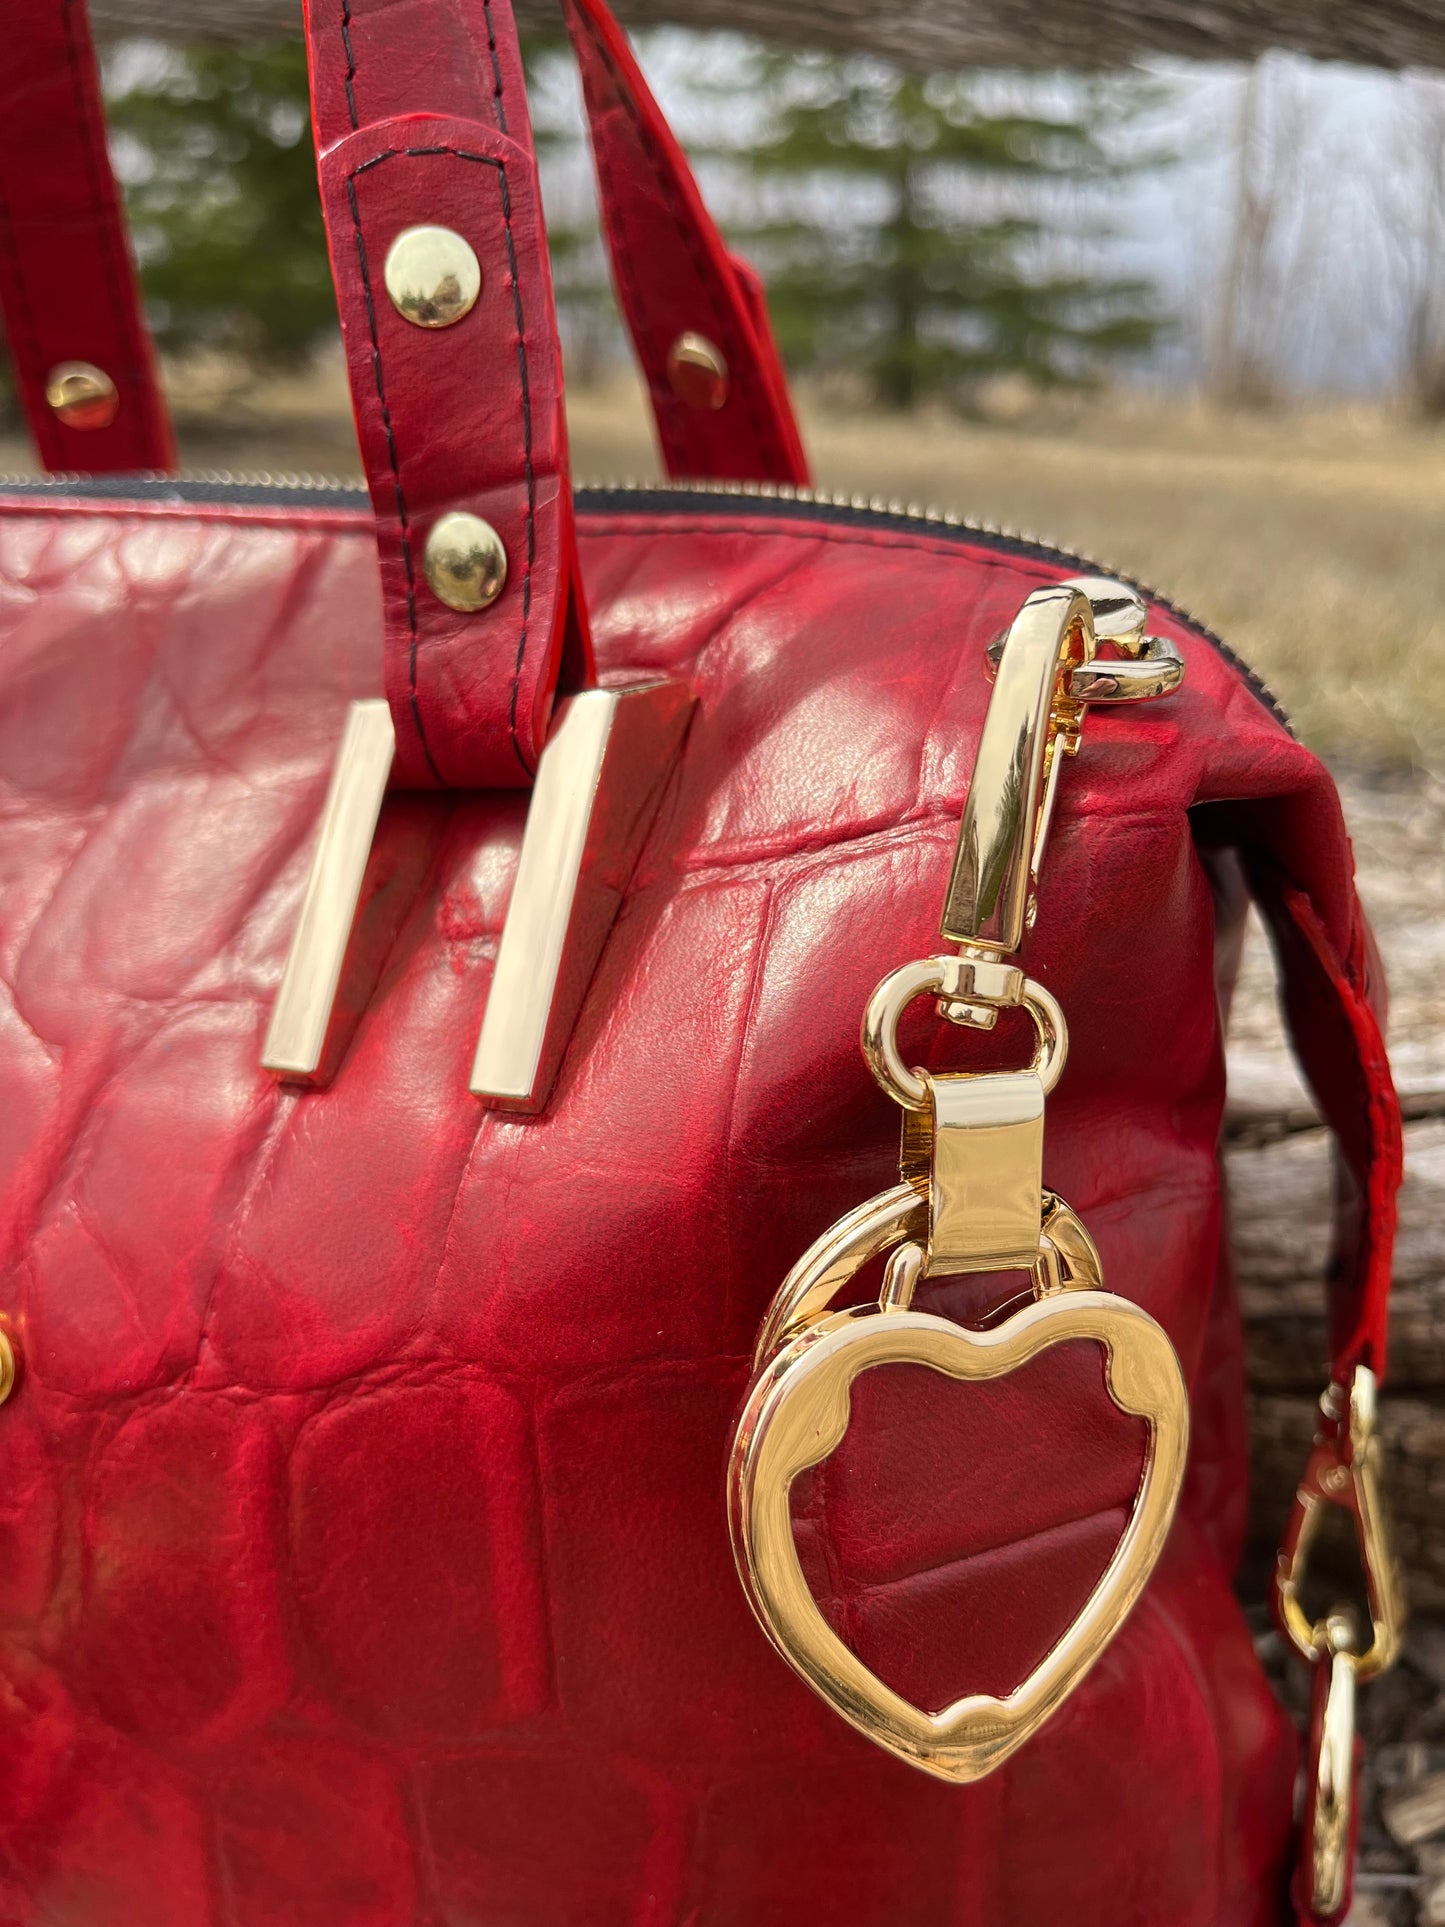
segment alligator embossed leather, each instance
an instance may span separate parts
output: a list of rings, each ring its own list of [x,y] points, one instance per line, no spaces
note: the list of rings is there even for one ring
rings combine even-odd
[[[305,10],[321,190],[366,484],[177,475],[109,173],[95,72],[79,0],[27,0],[0,62],[0,296],[10,357],[49,476],[0,483],[0,1885],[5,1927],[251,1927],[260,1922],[523,1927],[1271,1927],[1341,1920],[1350,1898],[1355,1689],[1394,1655],[1401,1607],[1383,1527],[1377,1414],[1401,1140],[1380,1025],[1385,999],[1333,784],[1259,683],[1206,627],[1065,551],[951,518],[813,492],[756,276],[727,249],[601,0],[569,0],[610,253],[656,422],[666,483],[573,490],[547,248],[516,32],[507,0],[308,0]],[[1274,1582],[1276,1613],[1316,1683],[1297,1819],[1301,1742],[1260,1668],[1235,1586],[1248,1528],[1244,1351],[1219,1178],[1224,1016],[1250,900],[1275,944],[1286,1023],[1339,1157],[1335,1238],[1316,1349],[1330,1383]],[[1369,1595],[1358,1624],[1309,1579],[1323,1518],[1354,1519]]]

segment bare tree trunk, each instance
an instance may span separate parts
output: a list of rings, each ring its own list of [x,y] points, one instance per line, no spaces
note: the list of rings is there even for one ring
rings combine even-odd
[[[1267,61],[1256,61],[1246,81],[1240,110],[1235,214],[1229,257],[1219,296],[1210,366],[1210,385],[1221,400],[1237,405],[1261,407],[1276,400],[1279,385],[1280,279],[1276,257],[1282,213],[1296,181],[1296,153],[1288,136],[1295,130],[1285,123],[1298,119],[1284,95],[1284,80]]]
[[[913,243],[917,222],[917,211],[912,157],[902,144],[896,151],[896,216],[886,232],[897,246],[897,257],[891,265],[887,295],[889,311],[885,323],[885,340],[878,364],[878,398],[884,407],[902,412],[912,409],[918,398],[917,346],[919,338],[921,295]]]
[[[1435,421],[1445,416],[1445,88],[1438,79],[1421,77],[1411,85],[1411,148],[1418,179],[1418,207],[1407,328],[1407,380],[1411,400],[1422,415]]]

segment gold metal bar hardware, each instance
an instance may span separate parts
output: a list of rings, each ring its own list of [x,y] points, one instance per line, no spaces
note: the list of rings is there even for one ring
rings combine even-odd
[[[322,1075],[344,963],[394,755],[394,728],[388,701],[378,699],[351,703],[322,812],[321,823],[300,910],[262,1050],[262,1066],[282,1080],[312,1083]]]
[[[471,1073],[470,1088],[488,1107],[531,1113],[544,1108],[573,1026],[682,742],[694,699],[680,684],[660,681],[628,689],[584,691],[565,700],[538,768],[515,880]]]
[[[1060,743],[1076,736],[1078,719],[1063,687],[1068,668],[1091,658],[1095,648],[1091,604],[1083,592],[1061,584],[1032,592],[1010,629],[1000,658],[965,807],[940,929],[945,938],[1000,957],[1016,953],[1024,937],[1036,849],[1041,849],[1047,825],[1046,801]]]
[[[561,703],[535,781],[514,884],[471,1076],[471,1088],[488,1106],[529,1113],[544,1108],[580,1007],[681,746],[694,699],[680,684],[656,681],[628,688],[579,692]],[[347,1013],[338,1009],[338,996],[394,755],[394,732],[388,703],[375,699],[351,705],[334,769],[302,904],[263,1048],[262,1064],[281,1079],[314,1084],[325,1080],[343,1046]]]
[[[1357,1365],[1347,1386],[1332,1382],[1320,1400],[1321,1423],[1284,1532],[1272,1584],[1272,1604],[1277,1622],[1300,1654],[1315,1663],[1328,1641],[1328,1621],[1311,1621],[1301,1601],[1311,1547],[1328,1505],[1340,1507],[1352,1517],[1372,1628],[1371,1642],[1355,1661],[1356,1675],[1362,1684],[1384,1672],[1398,1655],[1406,1616],[1402,1582],[1390,1539],[1381,1489],[1381,1448],[1376,1429],[1377,1387],[1374,1373]]]
[[[931,1099],[926,1110],[904,1110],[900,1174],[929,1198],[928,1233],[924,1249],[923,1276],[1031,1268],[1040,1253],[1043,1197],[1042,1176],[1044,1089],[1039,1074],[1032,1071],[934,1077],[922,1072]]]

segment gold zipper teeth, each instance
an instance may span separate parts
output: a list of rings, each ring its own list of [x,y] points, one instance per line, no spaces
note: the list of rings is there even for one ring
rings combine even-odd
[[[1277,697],[1261,677],[1198,617],[1137,576],[1032,532],[969,517],[924,504],[784,483],[709,480],[655,480],[628,477],[578,483],[576,489],[603,493],[682,494],[731,499],[794,502],[807,506],[884,515],[1012,542],[1050,551],[1094,573],[1124,581],[1206,636],[1244,676],[1292,735],[1294,729]],[[366,492],[363,477],[219,470],[184,470],[174,473],[140,472],[125,479],[133,481],[317,492]],[[44,475],[0,474],[0,489],[43,482],[58,486],[95,482],[97,477],[77,472]]]

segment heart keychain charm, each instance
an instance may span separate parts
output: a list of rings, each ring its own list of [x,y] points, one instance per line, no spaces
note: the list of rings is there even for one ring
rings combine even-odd
[[[1136,1601],[1163,1547],[1183,1480],[1188,1438],[1188,1396],[1173,1348],[1158,1322],[1133,1303],[1077,1279],[1032,1301],[997,1326],[978,1332],[911,1308],[912,1288],[922,1270],[922,1246],[908,1242],[895,1249],[879,1303],[833,1312],[797,1328],[761,1365],[739,1422],[730,1469],[729,1508],[736,1560],[753,1610],[778,1651],[835,1710],[872,1740],[938,1777],[967,1783],[989,1773],[1032,1735],[1088,1672]],[[1014,1372],[1055,1344],[1083,1338],[1103,1347],[1107,1387],[1116,1405],[1148,1425],[1144,1470],[1129,1524],[1082,1611],[1026,1679],[1007,1696],[969,1695],[934,1714],[918,1708],[883,1683],[829,1627],[807,1585],[794,1541],[789,1499],[793,1479],[834,1451],[848,1427],[851,1384],[862,1372],[889,1364],[917,1364],[969,1382]],[[898,1186],[826,1234],[791,1273],[785,1292],[799,1302],[811,1298],[824,1280],[834,1292],[878,1249],[875,1233],[886,1226],[899,1238],[920,1213],[912,1186]],[[1059,1261],[1048,1218],[1082,1231],[1066,1206],[1054,1199],[1041,1235],[1040,1270]]]
[[[942,927],[961,952],[904,965],[878,986],[862,1021],[862,1050],[880,1084],[904,1109],[900,1184],[842,1218],[793,1266],[764,1322],[729,1464],[728,1507],[736,1564],[754,1614],[780,1654],[847,1722],[901,1758],[946,1781],[972,1782],[994,1770],[1036,1732],[1085,1677],[1136,1603],[1164,1547],[1183,1481],[1188,1449],[1188,1397],[1178,1360],[1164,1329],[1141,1307],[1104,1289],[1099,1255],[1078,1217],[1042,1185],[1043,1108],[1067,1057],[1067,1026],[1056,1000],[1011,960],[1032,917],[1032,891],[1063,757],[1077,750],[1085,703],[1167,693],[1160,646],[1143,636],[1143,605],[1117,584],[1087,581],[1034,592],[1005,639],[967,803]],[[807,1585],[794,1540],[789,1496],[795,1479],[835,1450],[849,1426],[851,1385],[865,1371],[907,1363],[969,1383],[1001,1378],[1058,1344],[1082,1340],[1102,1348],[1105,1384],[1117,1408],[1144,1421],[1147,1437],[1140,1485],[1124,1532],[1084,1605],[1028,1676],[1005,1695],[971,1693],[930,1712],[891,1689],[833,1632]],[[906,1067],[897,1048],[897,1021],[908,1001],[930,993],[942,1015],[961,1025],[991,1030],[1002,1008],[1026,1009],[1039,1036],[1035,1059],[1026,1071],[936,1076]],[[1021,1308],[979,1330],[912,1308],[916,1284],[930,1277],[1025,1270],[1033,1290]],[[834,1310],[835,1300],[865,1264],[891,1251],[878,1301]],[[1099,640],[1116,643],[1122,661],[1095,660]]]

